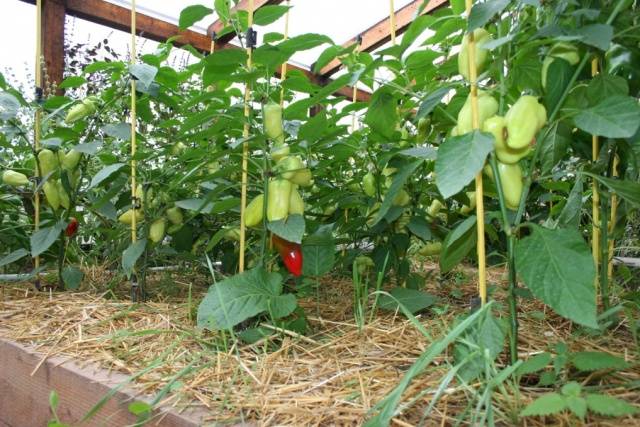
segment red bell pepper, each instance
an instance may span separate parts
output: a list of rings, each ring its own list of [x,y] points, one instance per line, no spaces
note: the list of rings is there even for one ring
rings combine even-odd
[[[272,237],[273,244],[279,253],[285,266],[292,275],[297,277],[302,274],[302,270],[303,260],[301,246],[300,244],[287,241],[274,234]]]

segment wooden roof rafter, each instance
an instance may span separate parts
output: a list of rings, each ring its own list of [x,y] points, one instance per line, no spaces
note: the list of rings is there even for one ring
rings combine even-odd
[[[391,40],[390,29],[390,17],[383,19],[351,39],[341,45],[346,48],[352,46],[360,41],[360,51],[371,52]],[[405,31],[414,20],[424,0],[415,0],[396,11],[396,34],[399,35]],[[329,77],[334,74],[342,68],[342,64],[339,59],[335,59],[320,70],[319,74],[325,77]],[[421,13],[422,15],[430,13],[448,3],[450,0],[430,0]]]
[[[122,31],[130,31],[131,15],[131,9],[101,0],[64,0],[65,14]],[[181,31],[176,25],[167,22],[138,12],[137,17],[137,26],[138,34],[145,38],[159,42],[164,42],[168,39],[177,35],[180,36],[173,41],[176,46],[190,45],[202,52],[210,52],[211,40],[209,35],[203,34],[190,30]],[[295,70],[304,74],[312,83],[322,86],[329,84],[333,80],[325,78],[299,66],[289,63],[287,67],[290,72]],[[346,86],[338,90],[333,95],[352,98],[353,87]],[[357,100],[366,102],[370,100],[371,94],[361,89],[357,89]],[[234,45],[226,43],[219,46],[220,49],[239,49]],[[26,3],[35,4],[35,0],[19,0]],[[59,3],[61,0],[45,0],[45,7],[47,2]],[[279,78],[279,71],[275,75]]]

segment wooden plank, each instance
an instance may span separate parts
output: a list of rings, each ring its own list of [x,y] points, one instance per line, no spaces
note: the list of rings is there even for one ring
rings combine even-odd
[[[42,54],[46,71],[46,76],[48,83],[58,85],[63,81],[65,64],[64,45],[65,36],[64,32],[65,28],[65,6],[63,0],[44,0],[42,14]]]
[[[49,406],[49,394],[53,389],[59,394],[60,402],[57,412],[62,422],[72,425],[77,425],[84,415],[114,387],[127,381],[128,377],[120,373],[108,372],[93,365],[81,365],[70,359],[56,356],[48,358],[32,376],[31,373],[40,362],[43,355],[28,347],[0,337],[0,418],[0,425],[15,426],[45,426],[51,418]],[[129,387],[122,387],[89,422],[81,425],[94,425],[119,427],[136,423],[136,417],[128,411],[128,404],[135,400],[149,402],[151,398],[137,394]],[[210,416],[206,411],[193,409],[179,413],[170,408],[160,408],[154,412],[153,424],[165,427],[194,427],[202,425],[205,417]]]
[[[207,30],[207,33],[211,39],[212,33],[219,34],[225,27],[224,23],[219,19],[209,26]],[[283,0],[254,0],[254,11],[264,6],[271,5],[277,5],[283,2]],[[229,42],[236,36],[235,32],[231,32],[221,36],[216,39],[216,44],[225,44]],[[244,10],[248,10],[249,6],[249,0],[240,0],[236,6],[232,8],[232,11]]]
[[[390,31],[390,18],[385,18],[343,44],[345,48],[357,43],[360,38],[362,39],[360,47],[360,51],[370,52],[383,45],[391,40]],[[400,35],[410,26],[424,0],[415,0],[396,12],[396,34]],[[323,76],[328,77],[334,74],[343,66],[339,59],[335,59],[321,69],[319,74]],[[430,0],[422,12],[422,14],[427,14],[436,10],[449,2],[448,0]]]

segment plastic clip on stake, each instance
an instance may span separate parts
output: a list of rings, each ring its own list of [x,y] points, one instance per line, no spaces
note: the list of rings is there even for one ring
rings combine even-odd
[[[252,49],[256,47],[257,45],[257,31],[255,30],[251,27],[249,27],[246,33],[246,46],[248,49]]]

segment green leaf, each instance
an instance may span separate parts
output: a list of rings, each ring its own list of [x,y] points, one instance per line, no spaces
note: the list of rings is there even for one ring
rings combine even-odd
[[[136,78],[138,82],[142,87],[141,89],[149,89],[155,78],[158,72],[158,68],[147,64],[142,63],[140,64],[130,64],[129,69],[130,74]]]
[[[595,174],[584,172],[583,173],[597,180],[604,185],[617,194],[617,195],[633,205],[640,206],[640,183],[633,181],[614,179],[605,177]]]
[[[560,100],[570,82],[574,69],[571,64],[563,59],[556,59],[549,65],[546,82],[546,91],[544,100],[547,111],[553,111],[555,107]]]
[[[391,138],[395,130],[395,126],[398,118],[396,97],[393,92],[389,87],[383,86],[373,93],[368,110],[365,117],[365,121],[374,131],[387,138]]]
[[[466,255],[475,247],[477,239],[476,227],[476,216],[472,215],[459,224],[452,230],[447,235],[443,243],[443,246],[439,261],[440,267],[443,273],[449,271],[459,264]]]
[[[583,182],[582,175],[579,175],[576,179],[576,181],[568,197],[565,205],[558,218],[558,224],[562,227],[578,229],[582,210]]]
[[[464,135],[448,138],[439,146],[438,157],[435,162],[436,184],[439,190],[445,199],[457,194],[475,178],[484,166],[487,156],[494,148],[493,136],[487,133],[482,133],[477,130]]]
[[[482,3],[476,3],[472,8],[468,20],[468,31],[470,32],[478,28],[482,27],[497,14],[501,13],[506,8],[510,2],[509,0],[488,0]]]
[[[615,96],[604,99],[596,105],[580,112],[574,119],[576,126],[581,129],[590,134],[612,138],[628,138],[634,135],[640,124],[640,107],[634,98],[626,96]]]
[[[83,154],[92,155],[96,154],[102,147],[102,143],[98,141],[97,141],[92,142],[79,144],[73,147],[76,151],[83,153]]]
[[[254,25],[261,26],[265,26],[275,22],[287,13],[290,8],[289,6],[277,5],[267,5],[261,7],[255,11],[254,18]]]
[[[84,277],[84,273],[79,269],[73,266],[67,266],[62,273],[62,278],[66,289],[71,290],[77,290],[79,287]]]
[[[603,51],[607,51],[610,47],[613,36],[613,26],[606,24],[592,24],[579,28],[576,32],[577,35],[581,37],[581,41],[586,44],[593,46]]]
[[[335,261],[335,253],[336,249],[334,239],[330,231],[319,230],[316,234],[308,237],[302,242],[303,265],[303,275],[317,277],[321,276],[330,272],[334,265]]]
[[[585,351],[572,354],[571,361],[573,365],[579,370],[585,372],[614,369],[619,370],[625,369],[628,367],[628,363],[622,358],[604,352],[586,351]]]
[[[49,402],[50,408],[54,411],[58,408],[59,404],[59,397],[58,393],[54,390],[51,390],[50,394],[49,395]]]
[[[294,294],[288,293],[290,294],[279,295],[271,298],[268,302],[269,308],[266,310],[272,318],[276,319],[280,319],[285,317],[289,315],[294,312],[297,306],[297,300]]]
[[[278,48],[289,55],[289,56],[296,52],[312,49],[318,46],[326,43],[333,44],[332,40],[325,35],[319,34],[310,33],[292,37],[277,45]]]
[[[432,147],[413,147],[411,148],[400,151],[402,152],[399,153],[406,156],[418,158],[426,160],[435,160],[437,157],[437,150]]]
[[[412,216],[407,226],[411,233],[423,240],[428,241],[432,239],[432,235],[430,225],[423,216]]]
[[[581,393],[581,388],[580,384],[574,381],[571,381],[562,386],[561,391],[561,393],[565,396],[579,396]]]
[[[142,239],[130,244],[130,246],[123,252],[122,257],[122,261],[123,269],[127,277],[130,278],[133,272],[136,263],[139,257],[143,254],[146,247],[147,239]]]
[[[42,228],[34,233],[30,238],[31,248],[31,255],[35,257],[43,253],[60,237],[60,233],[65,229],[65,222],[60,221],[53,226]]]
[[[123,141],[129,141],[131,138],[131,125],[127,123],[122,122],[120,123],[108,124],[103,127],[102,130],[105,134],[111,137],[120,139]]]
[[[106,166],[97,173],[96,173],[92,179],[89,189],[94,188],[110,177],[126,165],[123,163],[116,163],[111,165]]]
[[[30,252],[23,248],[14,251],[1,259],[0,260],[0,267],[4,267],[4,266],[12,263],[19,260],[20,259],[29,254],[29,253]]]
[[[153,408],[149,403],[140,401],[136,401],[131,403],[128,405],[128,411],[134,415],[138,416],[148,414],[152,411]]]
[[[289,215],[287,218],[277,221],[268,222],[267,229],[287,241],[297,243],[301,243],[305,230],[305,223],[303,215]]]
[[[409,176],[415,171],[419,165],[423,163],[423,160],[417,160],[402,167],[401,167],[399,172],[394,175],[392,183],[384,197],[382,203],[372,226],[376,224],[385,217],[392,206],[394,200],[398,193],[404,185]]]
[[[213,10],[209,8],[202,5],[193,5],[187,7],[181,11],[179,19],[179,26],[180,30],[184,30],[190,27],[207,16],[213,13]]]
[[[632,405],[625,401],[614,397],[602,394],[587,394],[586,399],[587,405],[590,411],[606,416],[616,417],[620,417],[628,415],[634,415],[640,412],[640,409],[633,405]]]
[[[214,0],[214,8],[219,18],[225,24],[229,22],[231,13],[230,8],[230,0]]]
[[[84,77],[80,76],[72,76],[65,79],[60,83],[59,88],[62,89],[76,88],[81,86],[87,82],[87,81]]]
[[[322,52],[313,66],[314,73],[320,73],[321,70],[338,56],[345,49],[341,46],[337,45],[334,45],[327,48]]]
[[[551,171],[563,158],[567,154],[571,141],[571,131],[567,126],[558,122],[553,127],[541,147],[542,173],[545,174]]]
[[[585,418],[587,411],[587,404],[586,399],[579,396],[575,396],[567,396],[565,399],[566,404],[570,411],[572,412],[581,419]]]
[[[20,107],[20,102],[16,97],[9,93],[5,92],[0,92],[0,120],[10,120],[16,116]]]
[[[205,199],[187,199],[183,200],[177,201],[176,200],[175,205],[183,209],[193,211],[205,213],[211,213],[213,207],[213,203]]]
[[[557,414],[563,411],[567,408],[564,397],[557,393],[548,393],[535,400],[524,408],[524,410],[519,414],[522,416],[541,416]]]
[[[197,319],[198,327],[213,330],[228,329],[255,315],[268,311],[271,306],[280,316],[284,313],[291,299],[281,300],[275,299],[282,294],[282,276],[275,272],[268,272],[260,267],[228,278],[211,286],[203,300],[199,305]],[[291,311],[295,309],[295,304]],[[284,307],[279,307],[281,303]]]
[[[521,364],[517,371],[517,375],[522,376],[538,372],[542,370],[550,364],[551,360],[551,354],[547,352],[544,352],[528,358],[528,359]]]
[[[448,87],[441,87],[433,91],[423,98],[415,118],[417,120],[424,117],[432,112],[435,107],[439,104],[444,96],[448,94],[452,90]]]
[[[525,91],[530,90],[540,94],[542,90],[541,83],[541,73],[542,65],[535,50],[531,49],[524,54],[518,56],[513,62],[512,68],[513,68],[508,77],[512,80],[515,87],[517,87],[518,91]]]
[[[604,74],[598,74],[597,76],[593,77],[587,88],[587,96],[590,102],[595,104],[601,100],[613,96],[627,96],[629,93],[629,86],[626,80],[619,76]]]
[[[594,282],[595,276],[595,267],[589,248],[578,230],[566,229],[549,230],[536,225],[531,225],[531,235],[518,242],[515,253],[517,270],[532,293],[559,314],[578,323],[593,328],[597,328]]]
[[[400,287],[396,287],[389,292],[391,296],[383,294],[379,296],[378,307],[385,310],[396,311],[401,303],[410,313],[414,314],[431,306],[436,302],[437,298],[425,292],[414,289]]]

